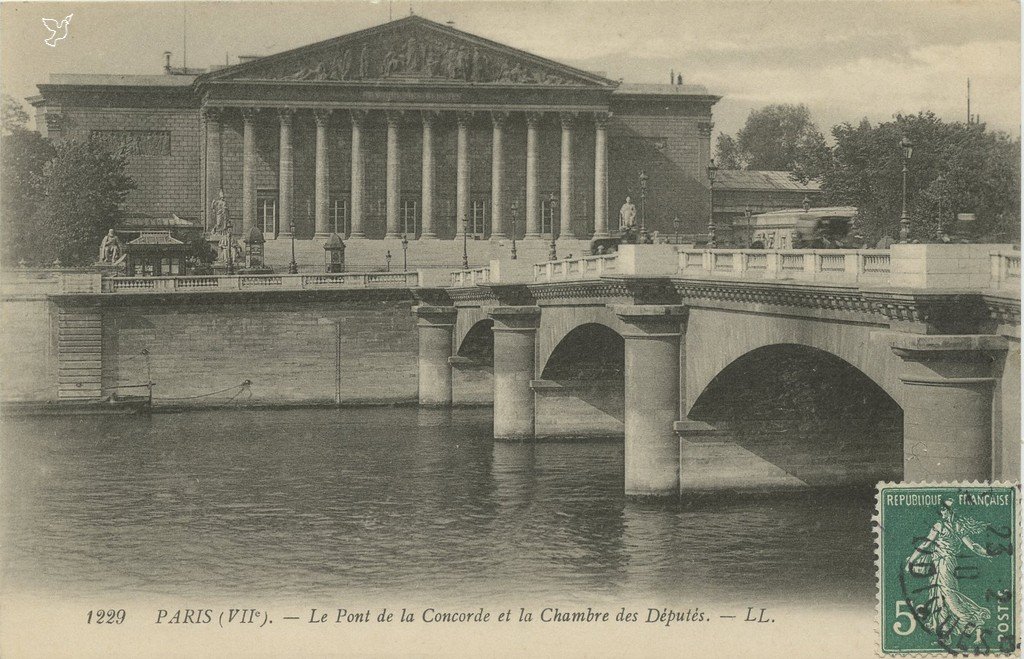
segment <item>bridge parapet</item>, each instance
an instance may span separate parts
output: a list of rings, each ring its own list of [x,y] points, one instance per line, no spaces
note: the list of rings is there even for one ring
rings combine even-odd
[[[1020,291],[1021,282],[1020,263],[1021,257],[1020,252],[997,251],[990,254],[991,264],[991,276],[993,287],[1003,291]]]
[[[678,258],[678,275],[687,278],[738,278],[748,280],[787,280],[838,283],[888,283],[891,270],[891,255],[889,250],[792,250],[720,249],[707,250],[681,249]]]
[[[194,292],[264,291],[273,290],[320,290],[378,288],[407,288],[420,286],[420,272],[376,272],[369,273],[275,274],[251,274],[195,276],[137,277],[100,277],[96,275],[86,280],[64,278],[60,289],[62,293],[83,293],[120,294]]]

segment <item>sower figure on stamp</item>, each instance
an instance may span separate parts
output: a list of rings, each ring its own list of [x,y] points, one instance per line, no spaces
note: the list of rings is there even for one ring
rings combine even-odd
[[[944,499],[939,510],[940,520],[935,523],[924,540],[907,559],[904,567],[907,572],[922,575],[930,575],[929,605],[923,622],[933,630],[952,623],[953,627],[948,630],[962,632],[982,626],[992,615],[989,609],[976,603],[959,589],[958,562],[961,553],[965,547],[981,557],[991,558],[989,551],[968,536],[984,532],[986,525],[971,518],[960,516],[953,511],[951,499]]]

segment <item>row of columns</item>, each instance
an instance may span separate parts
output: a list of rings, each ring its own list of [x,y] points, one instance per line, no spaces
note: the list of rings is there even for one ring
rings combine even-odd
[[[561,130],[560,165],[560,207],[551,232],[567,239],[575,236],[571,226],[574,164],[573,145],[579,112],[561,112],[560,117]],[[387,133],[386,200],[386,237],[395,238],[402,236],[399,208],[401,191],[400,166],[402,153],[398,132],[406,111],[387,111],[386,116]],[[323,238],[330,234],[328,128],[333,109],[314,110],[316,126],[315,169],[315,232]],[[365,238],[363,192],[365,184],[365,157],[362,137],[368,114],[367,110],[346,110],[351,122],[351,238]],[[505,187],[505,131],[512,114],[506,111],[492,111],[491,206],[492,239],[506,237],[502,199]],[[422,122],[422,160],[421,239],[437,238],[433,212],[435,163],[434,128],[441,113],[433,110],[420,111]],[[290,232],[294,181],[293,132],[294,109],[280,108],[278,112],[280,129],[279,186],[280,207],[278,215],[283,234]],[[538,131],[544,112],[526,112],[525,117],[527,128],[525,238],[541,238],[538,185]],[[595,131],[594,186],[594,237],[608,237],[607,184],[607,124],[610,114],[602,112],[593,114]],[[244,107],[241,111],[243,124],[242,183],[242,230],[246,233],[255,221],[256,124],[258,109]],[[456,167],[456,199],[457,237],[462,238],[469,213],[470,181],[469,131],[473,112],[457,112]],[[219,173],[222,168],[219,137],[216,150],[207,150],[207,170],[212,166]],[[208,132],[212,125],[219,136],[219,109],[205,111]]]
[[[908,364],[901,378],[907,389],[901,404],[904,412],[904,481],[990,480],[992,476],[992,426],[994,373],[1008,342],[1001,336],[926,336],[897,334],[891,349]],[[624,488],[627,495],[673,495],[680,491],[680,471],[707,466],[688,465],[680,450],[680,435],[685,439],[689,424],[680,422],[682,342],[687,309],[681,305],[619,305],[612,308],[624,325]],[[530,382],[535,379],[536,340],[542,310],[536,305],[492,308],[494,343],[493,374],[494,438],[500,440],[529,440],[535,436],[535,398]],[[451,406],[453,335],[457,313],[455,307],[417,306],[419,332],[419,401],[424,406]],[[740,488],[744,483],[729,483]]]

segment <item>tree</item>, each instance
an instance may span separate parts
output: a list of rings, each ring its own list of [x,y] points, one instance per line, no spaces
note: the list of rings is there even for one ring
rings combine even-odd
[[[822,190],[827,203],[857,206],[859,231],[870,242],[876,242],[883,234],[896,239],[902,206],[902,176],[903,158],[900,143],[905,136],[915,145],[908,165],[907,207],[912,223],[912,239],[930,241],[938,238],[938,211],[942,207],[944,232],[957,229],[968,239],[974,241],[997,241],[1018,240],[1020,221],[1020,142],[1002,133],[989,132],[983,124],[946,123],[928,111],[915,115],[897,115],[894,120],[875,126],[865,119],[855,126],[848,122],[834,127],[832,133],[835,143],[822,174]],[[956,228],[955,213],[975,213],[978,221]]]
[[[720,167],[756,170],[785,171],[793,172],[805,180],[818,176],[827,159],[828,148],[825,139],[812,119],[809,110],[805,105],[775,104],[751,112],[735,139],[725,134],[719,136],[717,144],[719,163]]]
[[[108,151],[98,142],[87,140],[81,142],[71,141],[57,146],[54,158],[46,165],[43,186],[45,197],[42,229],[47,251],[66,265],[87,265],[95,262],[98,255],[98,246],[107,230],[116,226],[120,217],[120,207],[131,190],[136,187],[132,178],[126,173],[127,157],[123,154],[114,154]]]
[[[30,263],[41,262],[41,237],[36,224],[42,211],[44,196],[44,167],[54,156],[54,150],[49,141],[27,127],[28,116],[16,100],[5,94],[2,100],[2,135],[0,139],[0,215],[3,219],[2,246],[0,256],[5,264],[15,264],[23,260]]]

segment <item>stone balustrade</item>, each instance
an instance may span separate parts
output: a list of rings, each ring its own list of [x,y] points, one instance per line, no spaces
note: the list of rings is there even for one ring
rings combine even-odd
[[[618,254],[607,254],[552,261],[534,265],[534,274],[533,281],[539,283],[544,282],[567,281],[598,279],[606,275],[615,274],[619,271]]]
[[[1021,257],[1020,252],[995,252],[990,254],[991,260],[991,276],[994,288],[1005,290],[1015,290],[1019,292],[1021,284],[1020,263]]]
[[[469,269],[452,272],[452,286],[457,288],[473,286],[485,283],[491,283],[491,267],[485,267]]]
[[[891,269],[891,255],[889,250],[779,250],[773,251],[742,249],[716,249],[710,250],[680,249],[678,263],[678,275],[687,278],[728,278],[805,281],[835,283],[888,283]]]
[[[101,292],[105,294],[129,293],[216,292],[243,291],[347,289],[360,288],[406,288],[419,286],[419,272],[377,272],[366,273],[278,274],[258,274],[163,277],[112,277],[103,279]],[[94,292],[65,290],[64,292]]]

